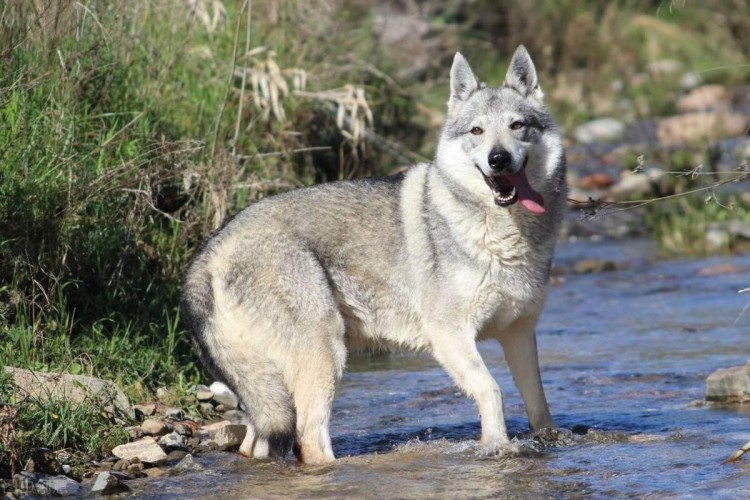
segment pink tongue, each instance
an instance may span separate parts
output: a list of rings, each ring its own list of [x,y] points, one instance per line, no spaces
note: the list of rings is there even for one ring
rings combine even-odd
[[[545,214],[544,200],[543,196],[531,187],[525,174],[525,171],[522,170],[515,175],[510,176],[517,193],[519,201],[526,209],[535,214],[540,215]]]

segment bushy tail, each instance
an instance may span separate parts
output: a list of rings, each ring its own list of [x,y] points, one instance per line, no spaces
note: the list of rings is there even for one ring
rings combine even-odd
[[[288,452],[294,441],[296,422],[295,407],[291,396],[284,382],[283,374],[271,359],[249,349],[236,349],[221,340],[237,336],[239,332],[224,332],[216,321],[215,312],[217,295],[214,289],[210,273],[196,261],[191,266],[184,281],[181,302],[182,317],[185,321],[205,367],[216,379],[225,383],[238,397],[243,404],[257,435],[268,440],[273,449],[282,456]]]

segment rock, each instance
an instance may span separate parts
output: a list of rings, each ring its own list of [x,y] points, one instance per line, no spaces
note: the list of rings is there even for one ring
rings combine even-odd
[[[224,384],[220,382],[214,382],[210,387],[210,389],[213,394],[213,400],[222,405],[227,409],[236,409],[238,406],[238,400],[235,394]]]
[[[199,403],[198,408],[202,411],[204,415],[208,415],[214,411],[214,408],[212,404],[207,402],[201,402],[203,403]]]
[[[222,420],[222,421],[206,425],[201,428],[201,431],[204,431],[210,434],[214,433],[228,425],[232,423],[228,420]]]
[[[705,85],[696,88],[687,94],[677,99],[676,105],[676,109],[683,113],[688,113],[704,111],[725,111],[730,109],[731,105],[731,95],[728,89],[721,85]]]
[[[205,469],[205,467],[197,462],[191,454],[187,454],[179,463],[174,466],[173,471],[177,473],[191,472],[195,472],[200,471]]]
[[[214,395],[212,391],[208,390],[209,391],[200,391],[196,392],[195,396],[198,401],[205,402],[210,401],[213,399]]]
[[[139,426],[130,426],[125,429],[127,432],[131,440],[136,440],[142,438],[144,433],[141,427]]]
[[[112,451],[113,454],[122,459],[128,459],[137,457],[141,462],[153,464],[163,463],[166,459],[166,454],[152,437],[146,437],[137,441],[115,447]]]
[[[165,416],[177,420],[181,420],[185,417],[185,413],[182,409],[178,408],[168,408],[165,412]]]
[[[158,442],[161,447],[167,452],[176,450],[180,450],[187,451],[187,447],[185,443],[184,437],[177,433],[176,432],[172,432],[161,437]]]
[[[605,272],[617,270],[617,266],[615,262],[607,260],[595,259],[585,259],[575,263],[573,269],[575,273],[582,274]]]
[[[223,415],[224,419],[229,421],[234,424],[243,424],[247,423],[248,416],[245,412],[238,410],[228,410]]]
[[[132,463],[127,469],[127,473],[131,476],[135,478],[136,477],[140,477],[145,467],[142,463]]]
[[[694,71],[690,71],[684,74],[683,74],[680,80],[680,86],[684,89],[692,89],[696,87],[702,83],[702,78],[700,73]]]
[[[166,405],[172,404],[176,402],[178,398],[174,394],[164,387],[157,388],[156,395],[157,399],[162,403]]]
[[[78,482],[63,475],[59,475],[53,476],[41,473],[24,471],[13,476],[13,486],[18,491],[40,496],[79,496],[82,492],[82,487]]]
[[[144,434],[151,436],[161,436],[169,432],[168,427],[161,419],[155,418],[151,418],[146,420],[141,424],[141,428]]]
[[[61,467],[63,472],[65,475],[69,475],[72,471],[72,467],[71,466],[67,464],[63,464]]]
[[[211,440],[216,444],[218,450],[223,451],[236,451],[244,439],[247,431],[247,426],[245,425],[229,424],[220,429],[213,435]]]
[[[170,463],[178,462],[184,458],[186,456],[190,454],[186,451],[180,450],[175,450],[170,452],[169,452],[167,456],[167,462]]]
[[[750,401],[750,361],[746,365],[742,366],[720,369],[708,376],[706,383],[706,399],[709,401],[728,403]]]
[[[198,429],[198,425],[185,421],[187,422],[179,422],[174,424],[174,431],[183,436],[189,437],[192,436],[193,432]]]
[[[101,472],[98,476],[91,490],[91,493],[96,494],[101,494],[105,495],[117,492],[128,491],[129,487],[121,482],[119,478],[109,472]]]
[[[29,397],[43,401],[48,401],[52,399],[63,399],[80,403],[86,401],[96,401],[97,407],[101,408],[111,416],[128,419],[132,418],[133,412],[129,401],[125,393],[112,382],[88,376],[59,373],[35,372],[23,369],[6,366],[4,371],[13,378],[13,382],[17,388],[17,395],[19,402]]]
[[[118,471],[118,472],[126,469],[130,466],[130,462],[129,461],[124,459],[121,459],[114,463],[114,464],[111,469],[113,471]]]
[[[186,440],[186,444],[188,448],[188,450],[190,450],[196,447],[200,444],[201,441],[199,437],[195,436],[193,436]]]
[[[721,138],[744,135],[748,125],[748,118],[745,114],[726,112],[695,112],[666,118],[658,119],[656,123],[656,134],[659,141],[663,146],[678,146],[686,144],[716,141]]]
[[[140,420],[144,417],[153,416],[156,412],[156,403],[151,403],[149,404],[134,405],[133,408],[135,412],[136,419]]]
[[[147,477],[152,478],[160,477],[165,475],[166,473],[167,472],[163,469],[156,467],[148,469],[147,470],[146,468],[144,472]]]
[[[576,128],[574,134],[575,139],[579,142],[586,144],[604,142],[614,142],[623,138],[625,131],[625,124],[618,120],[611,118],[601,118],[586,123]]]

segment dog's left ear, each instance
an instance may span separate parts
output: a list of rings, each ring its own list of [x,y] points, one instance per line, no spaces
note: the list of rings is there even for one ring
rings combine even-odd
[[[450,73],[450,86],[451,94],[448,103],[449,113],[457,108],[461,103],[465,101],[476,91],[481,88],[482,85],[476,77],[470,67],[468,62],[461,53],[456,52]]]
[[[523,97],[532,97],[542,101],[544,97],[544,95],[539,85],[537,74],[534,64],[527,50],[523,45],[519,45],[514,54],[509,66],[505,79],[504,85],[518,91]]]

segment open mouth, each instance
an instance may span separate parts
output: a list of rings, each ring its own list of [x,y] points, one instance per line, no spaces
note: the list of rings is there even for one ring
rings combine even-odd
[[[525,173],[525,167],[528,160],[528,156],[522,168],[518,172],[511,174],[502,174],[489,176],[485,175],[481,168],[477,167],[480,171],[485,181],[492,191],[494,202],[497,206],[505,207],[509,207],[520,201],[521,205],[534,214],[541,215],[545,213],[544,200],[543,196],[531,187]]]

